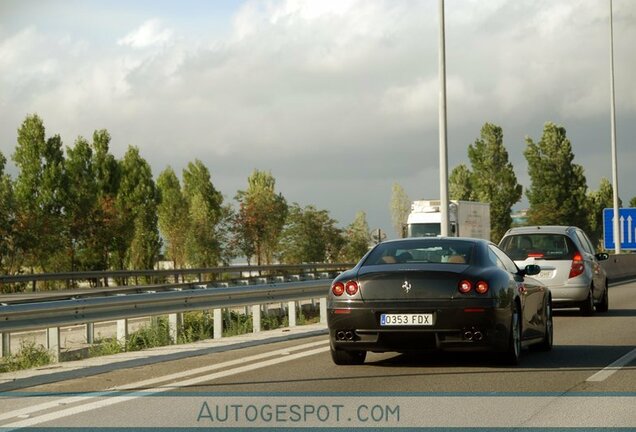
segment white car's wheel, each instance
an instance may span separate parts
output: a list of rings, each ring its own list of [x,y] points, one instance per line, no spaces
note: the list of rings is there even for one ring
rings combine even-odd
[[[603,313],[608,311],[610,309],[609,308],[608,288],[606,284],[603,296],[600,303],[596,306],[596,310]]]
[[[580,307],[580,310],[582,314],[586,316],[590,316],[593,315],[594,311],[594,302],[592,289],[590,289],[587,297],[582,303]]]

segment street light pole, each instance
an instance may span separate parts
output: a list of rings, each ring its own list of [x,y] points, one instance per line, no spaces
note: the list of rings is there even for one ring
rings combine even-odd
[[[610,107],[611,113],[611,145],[612,167],[613,201],[613,228],[615,251],[616,255],[621,253],[621,235],[620,231],[622,227],[619,220],[619,204],[618,185],[617,162],[616,135],[615,102],[614,75],[613,21],[612,0],[609,0],[610,12],[610,79],[611,101]]]
[[[439,160],[440,186],[441,236],[448,236],[449,226],[449,207],[448,184],[447,140],[446,132],[447,128],[446,107],[446,83],[445,60],[445,31],[444,8],[444,0],[439,0],[439,78],[440,82],[439,103]]]

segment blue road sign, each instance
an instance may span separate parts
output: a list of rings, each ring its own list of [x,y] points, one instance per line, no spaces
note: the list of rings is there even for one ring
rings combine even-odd
[[[636,250],[636,208],[619,208],[620,243],[621,249],[628,250]],[[615,244],[613,222],[614,219],[613,208],[606,208],[603,212],[604,238],[604,245],[605,249],[615,249]]]

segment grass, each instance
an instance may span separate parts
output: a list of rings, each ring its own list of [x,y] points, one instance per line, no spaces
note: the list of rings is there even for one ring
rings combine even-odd
[[[98,339],[95,344],[91,345],[89,348],[89,357],[95,357],[115,354],[119,353],[124,352],[124,344],[120,343],[116,338],[106,338],[104,339]]]
[[[169,332],[168,319],[164,315],[154,320],[150,326],[146,326],[130,334],[126,341],[126,351],[139,351],[145,349],[161,346],[169,345],[171,342]]]
[[[213,337],[214,332],[213,319],[209,312],[198,311],[196,312],[187,312],[183,314],[183,322],[178,332],[178,343],[189,343],[210,338]]]
[[[224,315],[223,320],[223,329],[222,336],[225,337],[234,336],[248,333],[253,331],[253,327],[252,316],[228,310]]]
[[[47,349],[41,345],[36,345],[35,341],[30,340],[28,341],[22,341],[20,345],[20,351],[7,357],[0,359],[0,373],[5,372],[9,372],[32,368],[46,365],[51,363],[53,358]]]

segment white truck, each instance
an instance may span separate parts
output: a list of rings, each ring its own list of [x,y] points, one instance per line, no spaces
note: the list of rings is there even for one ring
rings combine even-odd
[[[490,240],[490,203],[450,200],[449,205],[449,236],[478,238]],[[417,200],[412,202],[411,211],[407,220],[407,237],[439,236],[441,232],[441,221],[440,200]]]

